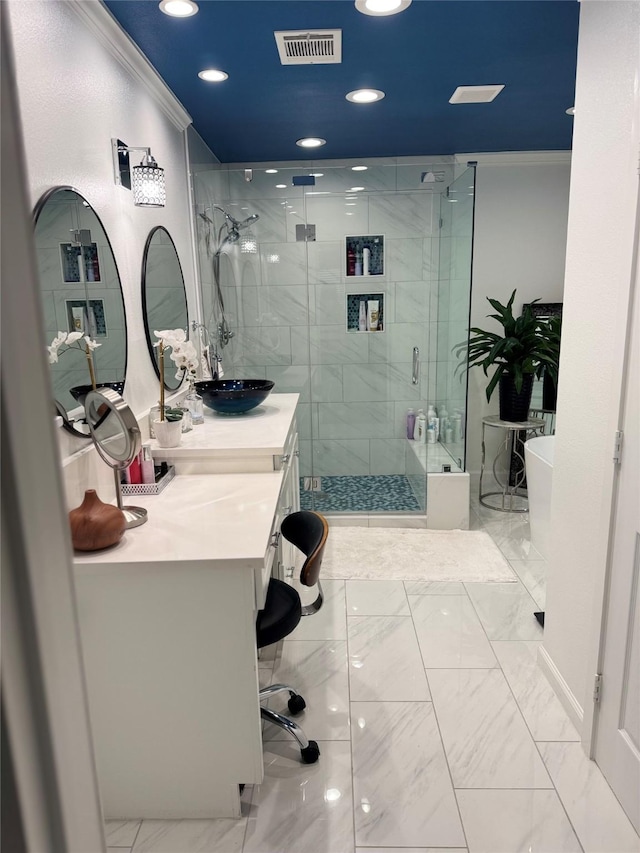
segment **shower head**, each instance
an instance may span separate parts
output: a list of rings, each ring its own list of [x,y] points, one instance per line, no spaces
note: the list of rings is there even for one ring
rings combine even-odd
[[[241,222],[236,224],[236,228],[241,229],[247,227],[258,220],[260,219],[259,214],[255,213],[252,214]]]

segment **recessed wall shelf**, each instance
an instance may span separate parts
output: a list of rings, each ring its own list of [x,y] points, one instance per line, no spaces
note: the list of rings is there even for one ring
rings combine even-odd
[[[384,275],[384,235],[363,235],[359,236],[345,236],[345,272],[347,277],[356,277],[379,276]],[[365,253],[364,249],[368,249],[368,262]]]
[[[384,331],[384,293],[379,292],[377,293],[356,293],[347,294],[346,299],[347,332],[376,333]],[[378,307],[377,318],[373,317],[377,328],[370,328],[371,314],[369,310],[368,302],[378,302]],[[360,304],[364,302],[364,309],[367,319],[367,328],[364,330],[360,329]]]

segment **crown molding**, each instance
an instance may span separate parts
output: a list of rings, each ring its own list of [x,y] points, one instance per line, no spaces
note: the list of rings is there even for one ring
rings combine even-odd
[[[477,161],[478,165],[484,166],[525,165],[567,165],[571,163],[571,151],[517,151],[455,154],[456,164],[465,164],[469,161]]]
[[[76,14],[128,73],[143,85],[165,114],[180,131],[184,131],[192,122],[191,117],[149,61],[135,43],[125,32],[101,0],[62,0],[65,6]]]

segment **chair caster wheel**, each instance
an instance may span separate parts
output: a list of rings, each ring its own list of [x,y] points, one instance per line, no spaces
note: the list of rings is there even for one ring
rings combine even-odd
[[[317,742],[311,740],[306,748],[301,749],[301,755],[303,763],[308,764],[313,764],[319,759],[320,751]]]
[[[289,712],[293,715],[299,714],[304,710],[306,706],[306,702],[302,696],[298,694],[294,694],[288,701],[288,706]]]

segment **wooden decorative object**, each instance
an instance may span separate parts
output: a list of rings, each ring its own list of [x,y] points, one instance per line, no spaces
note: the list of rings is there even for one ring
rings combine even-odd
[[[94,489],[85,490],[85,496],[81,505],[69,512],[69,521],[74,549],[81,551],[93,551],[106,548],[118,543],[122,537],[126,526],[126,520],[122,511],[115,506],[102,502]]]

